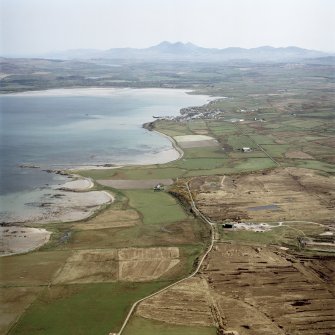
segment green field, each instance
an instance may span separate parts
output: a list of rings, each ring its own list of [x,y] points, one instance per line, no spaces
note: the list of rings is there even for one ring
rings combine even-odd
[[[271,135],[269,136],[262,135],[258,134],[252,134],[251,137],[257,144],[274,144],[274,140]]]
[[[217,334],[216,328],[208,327],[202,327],[186,326],[169,324],[157,321],[151,320],[146,319],[141,317],[134,317],[127,326],[123,334],[126,335],[213,335]]]
[[[69,255],[69,251],[46,251],[42,252],[36,252],[6,257],[0,257],[0,281],[2,286],[32,286],[47,285],[53,275],[64,263]]]
[[[310,169],[324,171],[324,172],[335,173],[335,165],[331,164],[328,164],[323,162],[311,160],[295,160],[293,164],[292,165],[297,167]],[[288,164],[286,165],[290,166],[290,164]]]
[[[252,148],[256,146],[255,145],[251,139],[247,136],[243,135],[232,135],[228,136],[228,145],[232,147],[234,150],[241,149],[244,147],[248,147]]]
[[[126,314],[130,307],[131,303],[143,297],[148,295],[169,284],[169,282],[161,281],[162,282],[139,283],[119,283],[55,286],[47,287],[23,316],[9,334],[12,335],[26,334],[47,335],[75,335],[79,334],[84,335],[104,335],[110,332],[117,332],[121,326]]]
[[[262,144],[261,146],[270,156],[276,158],[281,157],[285,156],[284,155],[287,151],[289,147],[288,145],[278,145],[272,144],[268,145],[266,144]]]
[[[142,215],[143,223],[148,224],[155,224],[166,223],[184,220],[188,217],[184,211],[172,196],[164,192],[155,192],[152,190],[128,190],[124,192],[129,199],[129,205],[139,211]]]
[[[205,157],[212,158],[221,158],[226,157],[226,154],[224,149],[220,147],[208,147],[204,148],[196,148],[184,149],[184,157],[188,159],[189,158],[207,158]]]
[[[215,158],[192,158],[188,159],[186,158],[174,163],[177,165],[182,169],[191,170],[209,170],[214,169],[220,167],[224,165],[226,161],[225,159]]]

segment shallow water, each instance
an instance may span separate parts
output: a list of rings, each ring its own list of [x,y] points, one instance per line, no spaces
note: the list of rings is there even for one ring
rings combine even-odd
[[[120,165],[125,164],[157,163],[171,160],[172,145],[168,139],[156,133],[143,129],[141,124],[154,120],[151,116],[178,115],[180,108],[203,104],[210,100],[208,96],[189,95],[185,91],[168,89],[87,89],[61,89],[5,95],[0,95],[0,120],[1,124],[0,153],[0,200],[3,214],[10,206],[11,211],[17,207],[22,213],[22,201],[29,196],[29,192],[50,185],[62,183],[67,180],[61,176],[47,173],[43,169],[59,169],[91,165],[114,164]],[[35,166],[39,168],[21,168],[22,164]]]
[[[38,166],[42,169],[72,167],[83,165],[92,165],[109,163],[116,164],[133,164],[141,161],[145,157],[154,161],[156,154],[165,150],[172,149],[169,140],[155,133],[149,132],[141,127],[143,123],[153,120],[151,116],[177,115],[182,107],[206,103],[207,97],[190,95],[181,90],[151,89],[65,89],[39,92],[33,92],[0,96],[1,106],[1,142],[0,146],[1,166],[0,194],[30,189],[54,182],[54,177],[46,173],[42,173],[37,169],[22,169],[18,165],[27,164]]]

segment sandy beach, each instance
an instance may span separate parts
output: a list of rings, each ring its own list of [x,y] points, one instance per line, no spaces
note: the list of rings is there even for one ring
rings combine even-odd
[[[79,176],[75,175],[72,176],[76,178],[82,178],[80,179],[79,179],[67,182],[60,186],[56,186],[55,189],[66,191],[80,192],[87,191],[92,188],[93,188],[94,184],[92,180],[89,178],[83,178]]]
[[[76,191],[53,189],[48,189],[32,191],[25,194],[16,196],[16,205],[15,212],[11,212],[7,213],[1,217],[3,223],[8,224],[24,224],[26,223],[39,224],[55,222],[68,222],[81,220],[90,216],[99,209],[103,205],[113,202],[114,198],[110,193],[103,191]]]
[[[52,233],[44,229],[38,228],[32,228],[16,226],[10,226],[8,227],[0,227],[0,256],[7,256],[16,254],[25,253],[36,249],[42,246],[49,241],[51,234]]]

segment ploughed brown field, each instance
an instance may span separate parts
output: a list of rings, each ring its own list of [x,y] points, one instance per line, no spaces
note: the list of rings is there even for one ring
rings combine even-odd
[[[197,205],[201,212],[214,221],[221,222],[227,219],[232,220],[243,220],[263,222],[292,221],[314,221],[320,223],[331,223],[334,217],[335,181],[335,176],[324,176],[316,171],[296,168],[274,169],[267,172],[259,172],[246,175],[216,176],[194,178],[190,183],[191,189]]]
[[[335,328],[335,319],[334,310],[335,306],[334,289],[335,279],[334,275],[335,267],[334,258],[324,258],[320,256],[303,257],[296,255],[288,254],[277,247],[258,247],[236,243],[218,243],[205,261],[200,273],[194,278],[189,279],[172,288],[141,303],[137,311],[137,315],[147,318],[176,324],[209,326],[214,325],[220,330],[221,334],[258,335],[289,334],[310,335],[314,334],[327,335],[334,334]]]
[[[157,279],[179,263],[179,248],[175,247],[157,248],[135,248],[115,249],[105,250],[107,249],[80,250],[74,251],[71,256],[67,260],[63,268],[60,269],[53,280],[53,284],[76,283],[109,282],[120,281],[144,281]]]
[[[330,335],[335,333],[335,257],[327,253],[312,253],[305,250],[299,250],[291,244],[289,249],[279,245],[271,245],[269,234],[285,234],[278,229],[269,233],[244,232],[244,236],[255,234],[259,237],[259,242],[239,240],[240,231],[233,229],[235,235],[229,235],[227,228],[214,244],[213,248],[205,260],[198,274],[141,303],[137,309],[137,315],[149,319],[173,324],[199,326],[216,326],[219,334],[250,335]],[[297,235],[291,239],[296,241],[299,236],[307,237],[311,234],[317,236],[333,234],[334,194],[334,177],[311,170],[292,168],[283,168],[249,174],[195,177],[189,180],[179,180],[172,190],[179,198],[189,202],[190,198],[184,183],[188,181],[196,207],[207,217],[216,223],[231,222],[269,223],[280,228],[279,222],[286,224],[298,221],[288,229]]]

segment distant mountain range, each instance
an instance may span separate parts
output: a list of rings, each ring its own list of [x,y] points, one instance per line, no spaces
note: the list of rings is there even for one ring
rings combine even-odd
[[[70,50],[62,52],[56,52],[43,55],[43,58],[60,59],[112,59],[135,60],[176,61],[222,61],[237,60],[264,61],[291,61],[327,57],[335,55],[333,54],[300,48],[292,46],[276,48],[269,46],[265,46],[249,49],[234,47],[222,49],[200,47],[191,43],[184,43],[180,42],[172,43],[165,41],[157,45],[147,48],[140,49],[132,48],[115,48],[103,51],[92,49],[82,49]]]

